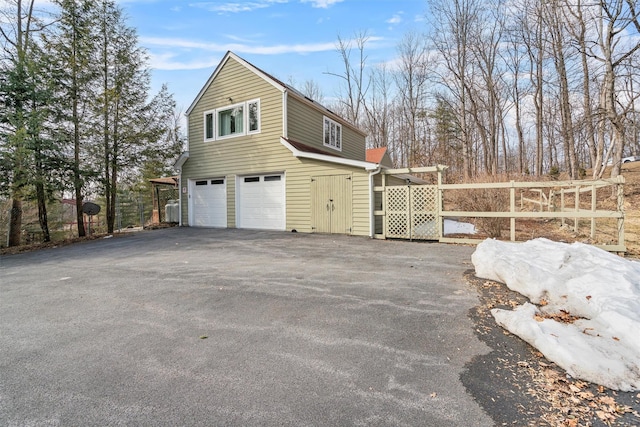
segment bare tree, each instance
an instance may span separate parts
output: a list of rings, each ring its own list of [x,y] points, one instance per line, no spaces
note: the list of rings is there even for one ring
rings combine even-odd
[[[367,58],[365,54],[365,46],[369,39],[368,32],[364,31],[357,34],[353,40],[346,40],[339,36],[336,46],[337,50],[341,57],[344,68],[343,73],[327,72],[327,74],[340,78],[343,83],[342,93],[340,95],[340,102],[346,114],[346,119],[352,123],[357,125],[361,117],[361,113],[364,107],[365,99],[371,83],[365,71]],[[355,44],[357,59],[354,61],[351,55]]]
[[[388,147],[390,142],[391,102],[391,78],[385,62],[372,70],[371,77],[371,88],[369,96],[364,104],[365,112],[365,129],[368,133],[369,137],[369,146],[373,148],[384,147]],[[390,154],[394,154],[392,150]]]
[[[442,61],[442,68],[437,72],[439,83],[447,89],[456,101],[455,111],[460,128],[460,133],[463,164],[463,176],[466,181],[472,176],[473,146],[471,125],[468,118],[468,114],[472,102],[470,90],[471,68],[471,56],[468,48],[474,41],[475,30],[481,8],[480,0],[429,0],[429,4],[433,18],[433,24],[431,40]]]
[[[628,0],[618,0],[608,1],[600,0],[597,21],[598,38],[597,42],[598,52],[591,48],[592,56],[603,64],[603,79],[601,87],[599,107],[611,128],[607,129],[603,120],[598,129],[600,141],[604,140],[603,134],[609,130],[613,154],[613,166],[611,172],[611,177],[617,177],[620,173],[621,162],[625,146],[625,119],[630,110],[629,103],[624,101],[618,91],[621,87],[620,80],[631,76],[624,76],[619,73],[633,56],[640,48],[640,43],[624,44],[622,39],[626,30],[632,25],[638,30],[640,26],[636,2]],[[600,175],[605,171],[601,170]]]
[[[427,156],[426,145],[427,141],[426,136],[427,123],[426,98],[427,94],[428,72],[427,50],[422,36],[411,32],[406,34],[398,47],[399,59],[399,70],[394,74],[401,108],[402,120],[404,127],[402,138],[407,166],[423,166]]]

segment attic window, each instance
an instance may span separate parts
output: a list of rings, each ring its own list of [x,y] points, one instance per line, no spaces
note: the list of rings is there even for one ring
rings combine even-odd
[[[341,151],[342,149],[342,129],[340,124],[324,116],[323,118],[324,122],[323,129],[323,142],[325,146]]]

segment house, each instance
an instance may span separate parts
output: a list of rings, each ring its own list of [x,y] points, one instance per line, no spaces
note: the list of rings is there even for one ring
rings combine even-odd
[[[382,169],[392,167],[386,148],[366,150],[365,133],[329,110],[231,52],[227,52],[186,112],[188,123],[188,150],[175,162],[180,174],[180,224],[189,226],[282,230],[374,236],[374,185]]]

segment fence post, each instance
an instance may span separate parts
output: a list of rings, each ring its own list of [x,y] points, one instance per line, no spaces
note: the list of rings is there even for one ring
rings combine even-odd
[[[617,185],[617,209],[622,215],[618,220],[618,246],[624,247],[625,243],[624,226],[624,185],[623,185],[625,181],[623,176],[619,175],[617,178],[618,182]]]
[[[387,238],[386,234],[387,230],[388,214],[388,203],[387,201],[388,197],[386,185],[386,174],[382,173],[382,207],[384,214],[382,217],[382,230],[383,238],[385,239]]]
[[[510,195],[510,212],[512,215],[510,219],[510,240],[515,241],[516,234],[515,231],[515,215],[514,217],[515,211],[515,184],[513,180],[511,180]]]
[[[440,240],[444,235],[444,231],[442,214],[443,208],[443,201],[442,176],[442,170],[438,166],[437,177],[437,202],[436,200],[437,208],[437,224],[439,236]]]
[[[594,214],[596,211],[597,199],[596,195],[597,197],[596,190],[597,192],[596,185],[592,183],[591,193],[592,191],[591,210]],[[591,221],[591,231],[590,236],[593,241],[595,239],[596,231],[596,218],[592,216]]]
[[[576,184],[575,191],[575,212],[579,212],[580,210],[580,186]],[[574,221],[574,232],[577,236],[578,232],[579,222],[579,218],[575,216]]]
[[[564,196],[565,194],[564,188],[562,188],[560,189],[561,197],[561,212],[565,212],[565,200]],[[565,218],[563,215],[561,218],[561,226],[564,226],[565,224]]]

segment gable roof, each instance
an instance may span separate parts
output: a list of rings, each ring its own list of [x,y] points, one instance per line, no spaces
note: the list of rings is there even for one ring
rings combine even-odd
[[[194,100],[184,114],[188,116],[220,72],[229,59],[232,58],[245,67],[282,92],[284,92],[286,85],[273,77],[264,72],[230,51],[228,51],[213,72],[205,84],[201,89]]]
[[[285,83],[257,67],[230,51],[227,52],[205,84],[201,89],[194,100],[184,114],[188,116],[195,107],[206,91],[215,79],[229,59],[232,58],[281,92],[285,93],[290,93],[303,102],[319,110],[364,136],[366,136],[365,132],[332,111],[317,102],[306,96],[293,87]]]

